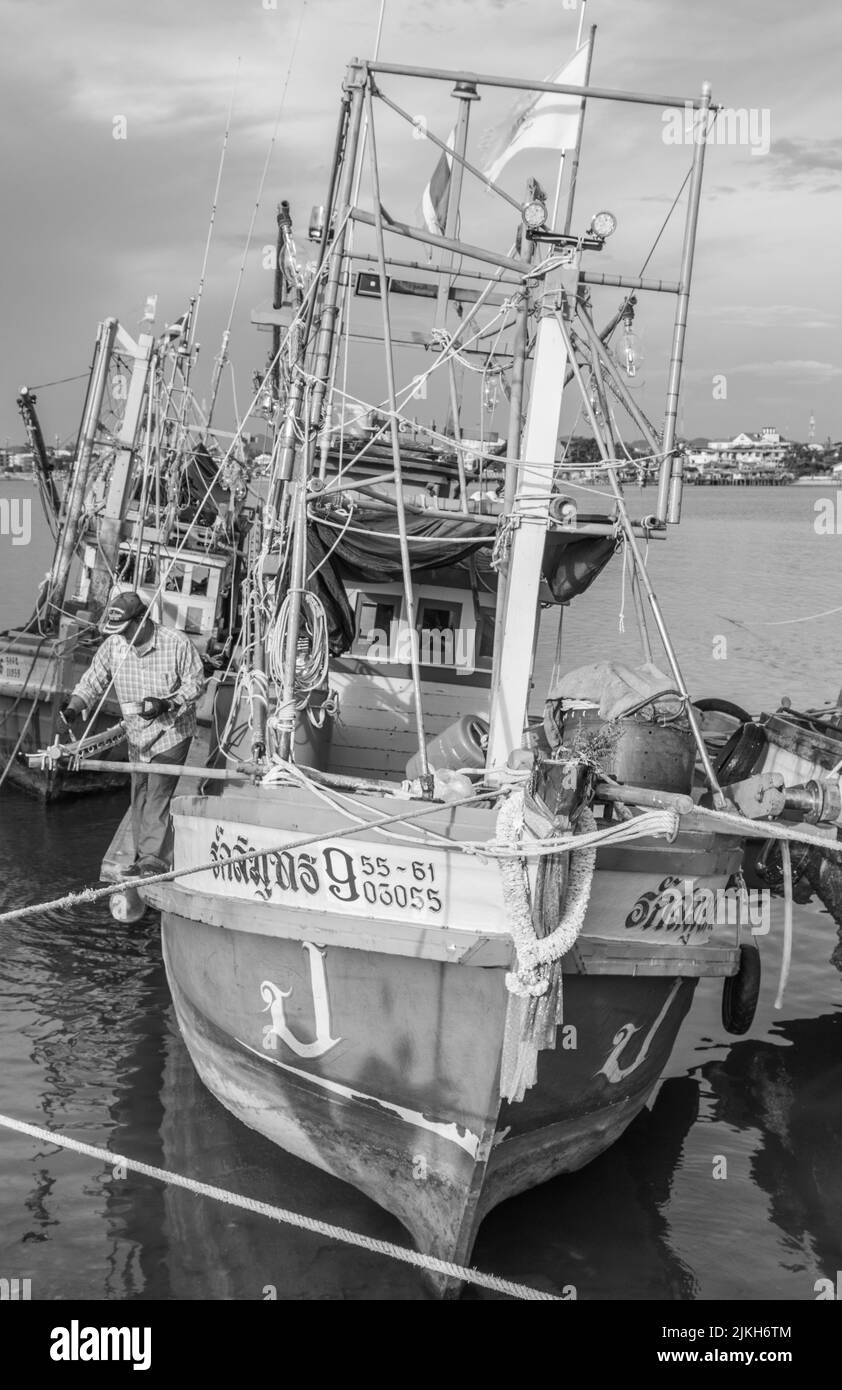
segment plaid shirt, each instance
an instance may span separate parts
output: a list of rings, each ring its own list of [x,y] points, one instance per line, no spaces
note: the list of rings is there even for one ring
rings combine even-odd
[[[174,747],[195,733],[197,726],[195,704],[203,692],[205,682],[200,657],[187,635],[173,629],[155,625],[151,636],[142,647],[131,646],[120,634],[109,636],[97,651],[88,670],[72,692],[91,711],[112,683],[126,724],[131,758],[146,761]],[[146,696],[173,700],[173,708],[155,719],[145,720],[139,717],[140,704]]]

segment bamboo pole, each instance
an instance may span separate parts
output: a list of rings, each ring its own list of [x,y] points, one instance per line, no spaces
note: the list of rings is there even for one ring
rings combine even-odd
[[[366,101],[368,113],[369,150],[381,286],[381,299],[387,385],[390,414],[390,428],[396,491],[397,516],[406,611],[409,630],[413,696],[422,786],[426,795],[432,795],[432,780],[427,759],[426,740],[416,634],[416,609],[403,501],[403,485],[397,412],[397,401],[388,296],[386,285],[386,259],[379,177],[371,91],[366,90]]]
[[[243,780],[244,777],[253,775],[259,770],[252,764],[237,764],[232,768],[212,768],[172,763],[154,762],[122,762],[93,759],[83,759],[74,765],[81,769],[100,772],[124,774],[140,774],[187,777],[205,780]]]

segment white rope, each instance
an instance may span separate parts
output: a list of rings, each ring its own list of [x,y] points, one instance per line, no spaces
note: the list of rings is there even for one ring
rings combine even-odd
[[[359,827],[355,824],[346,829],[325,832],[298,840],[286,842],[265,850],[251,849],[185,869],[174,869],[154,875],[125,878],[98,889],[89,888],[66,894],[59,898],[10,910],[0,914],[0,924],[47,911],[95,902],[129,888],[147,887],[204,872],[212,871],[220,865],[242,864],[264,854],[271,856],[319,843],[328,838],[332,840],[342,839],[359,833]],[[432,802],[424,805],[420,810],[375,818],[369,824],[370,828],[375,829],[398,822],[415,820],[442,810],[442,803]],[[448,803],[449,807],[467,804],[477,804],[498,793],[483,791]],[[192,770],[185,766],[184,775],[190,777]]]
[[[305,590],[300,595],[309,650],[305,654],[300,647],[296,656],[294,686],[295,708],[301,708],[306,704],[308,695],[326,684],[329,672],[329,655],[327,618],[324,606],[317,596]],[[289,590],[285,596],[277,616],[266,633],[265,641],[268,672],[277,683],[282,684],[284,676],[284,662],[289,640],[289,622],[293,591]]]
[[[563,916],[555,929],[542,938],[537,937],[533,920],[528,879],[523,854],[524,798],[522,789],[508,796],[498,812],[497,837],[507,845],[509,857],[501,863],[503,900],[517,956],[517,968],[505,976],[505,984],[510,993],[524,997],[544,995],[550,987],[548,967],[563,957],[571,948],[581,932],[589,901],[596,860],[596,850],[591,843],[572,852]],[[567,840],[592,839],[596,824],[591,812],[583,807],[581,820],[591,833],[581,837],[563,837]]]
[[[160,1168],[0,1113],[0,1125],[38,1140],[97,1160],[112,1168],[122,1168],[156,1180],[299,1229],[397,1260],[412,1266],[521,1299],[543,1301],[564,1301],[556,1295],[454,1263],[307,1216],[223,1189],[168,1170]]]

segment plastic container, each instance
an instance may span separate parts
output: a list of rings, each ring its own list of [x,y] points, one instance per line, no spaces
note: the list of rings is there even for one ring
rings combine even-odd
[[[427,744],[427,757],[429,768],[439,770],[446,769],[475,768],[479,769],[485,766],[486,750],[489,728],[487,721],[476,715],[465,715]],[[409,759],[406,768],[406,777],[411,780],[421,775],[420,757],[416,754]]]

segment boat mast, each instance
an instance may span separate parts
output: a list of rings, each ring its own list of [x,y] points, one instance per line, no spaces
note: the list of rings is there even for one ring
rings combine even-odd
[[[55,528],[60,509],[60,498],[54,481],[39,419],[35,408],[37,397],[25,384],[20,390],[17,400],[17,404],[25,426],[33,457],[33,464],[46,517],[51,530],[55,536]]]
[[[125,522],[125,516],[134,475],[135,445],[143,410],[144,398],[153,381],[157,363],[157,353],[154,349],[154,335],[148,331],[140,333],[136,343],[119,325],[116,336],[122,351],[133,359],[124,412],[117,436],[119,446],[110,475],[103,513],[100,519],[96,559],[91,579],[90,596],[97,607],[105,607],[112,588],[118,563]],[[143,328],[152,328],[152,321],[146,319]]]
[[[94,361],[91,372],[91,383],[87,398],[73,470],[63,506],[63,519],[43,603],[44,610],[60,610],[63,606],[70,569],[76,549],[80,519],[86,493],[90,469],[107,381],[108,370],[118,329],[117,319],[109,318],[99,325]]]
[[[567,201],[563,231],[568,234],[571,228],[576,187],[581,151],[586,107],[586,99],[582,100],[578,120],[576,138],[570,164],[570,171]],[[584,81],[585,86],[589,86],[597,26],[593,24],[590,29]],[[585,0],[583,0],[581,20],[584,21]]]
[[[338,202],[336,233],[331,247],[328,272],[323,295],[312,373],[314,380],[307,402],[304,378],[300,366],[294,377],[286,412],[276,477],[267,508],[267,524],[275,526],[282,490],[286,490],[293,522],[289,588],[290,605],[287,643],[283,661],[283,680],[276,721],[279,731],[279,755],[286,760],[290,759],[295,723],[294,690],[306,560],[306,493],[308,476],[330,372],[343,278],[343,257],[352,204],[352,192],[367,76],[364,65],[353,59],[346,76],[345,91],[351,93]],[[298,445],[307,405],[309,410],[306,448]]]
[[[690,293],[711,102],[711,85],[707,82],[702,85],[701,99],[697,111],[690,185],[674,324],[672,349],[665,412],[663,439],[663,458],[660,470],[657,515],[661,522],[678,523],[680,518],[683,483],[683,458],[673,456]]]
[[[561,266],[546,273],[541,294],[541,305],[519,482],[511,517],[513,525],[502,625],[503,639],[492,703],[487,758],[487,769],[504,768],[512,751],[521,746],[526,719],[538,618],[538,601],[547,522],[547,506],[551,493],[568,354],[560,319],[569,320],[576,303],[581,253],[577,247],[569,249]],[[518,497],[529,499],[519,511]]]

